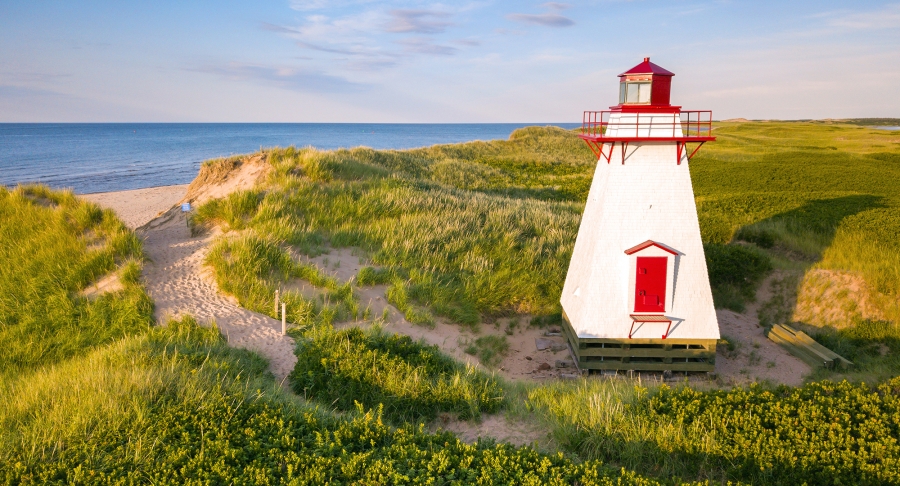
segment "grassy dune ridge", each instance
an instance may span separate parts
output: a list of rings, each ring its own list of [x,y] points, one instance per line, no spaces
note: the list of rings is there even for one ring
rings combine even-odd
[[[0,187],[0,321],[0,346],[3,350],[4,365],[0,371],[0,378],[71,357],[99,345],[146,330],[151,322],[152,304],[138,281],[143,254],[138,239],[120,223],[112,212],[75,198],[71,192],[54,192],[42,186],[24,186],[11,190]],[[124,289],[113,295],[103,295],[93,300],[80,296],[78,292],[112,271],[117,272]]]
[[[595,162],[590,150],[572,133],[556,128],[532,127],[515,131],[507,141],[476,142],[402,151],[379,151],[363,148],[322,152],[311,149],[275,149],[265,153],[273,169],[268,192],[228,203],[216,211],[200,208],[197,222],[224,220],[310,255],[328,246],[358,246],[369,252],[373,261],[403,279],[413,300],[455,321],[474,325],[484,316],[518,313],[552,314],[559,311],[558,299]],[[900,322],[900,197],[891,183],[900,173],[900,150],[894,133],[848,125],[773,122],[769,123],[721,123],[715,131],[719,141],[707,145],[690,164],[717,305],[741,310],[768,269],[764,260],[772,259],[777,266],[795,264],[860,274],[869,287],[883,320]],[[751,245],[728,245],[739,239]]]
[[[859,272],[879,293],[896,298],[900,293],[900,193],[896,182],[900,176],[900,136],[895,132],[852,126],[817,123],[745,123],[721,125],[715,132],[718,140],[702,150],[692,163],[691,170],[704,239],[711,242],[726,243],[736,236],[746,236],[748,241],[761,237],[817,262],[816,267]],[[895,306],[884,309],[896,321],[900,317]]]

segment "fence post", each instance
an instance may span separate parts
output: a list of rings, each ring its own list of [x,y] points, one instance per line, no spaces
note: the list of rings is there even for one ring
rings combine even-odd
[[[275,311],[274,311],[277,317],[277,315],[279,310],[280,298],[280,290],[276,288],[275,295]]]
[[[286,335],[286,303],[282,303],[282,336]]]

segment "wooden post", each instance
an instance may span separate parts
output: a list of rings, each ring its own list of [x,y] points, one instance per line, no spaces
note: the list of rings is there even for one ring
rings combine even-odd
[[[280,297],[280,293],[279,289],[276,289],[275,294],[275,312],[276,316],[277,316],[279,309]]]
[[[282,336],[286,335],[286,303],[282,303]]]

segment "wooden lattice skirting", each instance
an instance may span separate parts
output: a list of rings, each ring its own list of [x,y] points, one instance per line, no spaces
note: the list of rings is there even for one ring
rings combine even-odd
[[[671,338],[663,339],[629,338],[615,339],[578,338],[566,315],[563,311],[563,330],[574,352],[577,366],[583,370],[683,371],[711,372],[715,370],[716,339],[685,339]]]

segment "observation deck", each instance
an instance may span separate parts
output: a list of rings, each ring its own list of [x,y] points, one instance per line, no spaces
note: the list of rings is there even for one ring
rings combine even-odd
[[[674,142],[677,147],[677,161],[679,165],[688,143],[698,143],[687,156],[688,161],[692,158],[706,141],[715,141],[715,137],[711,136],[712,126],[712,117],[711,110],[681,111],[676,108],[674,112],[642,112],[621,110],[585,111],[583,115],[583,123],[579,137],[584,140],[598,158],[604,158],[609,164],[616,142],[622,145],[622,163],[624,164],[626,148],[630,142]]]

